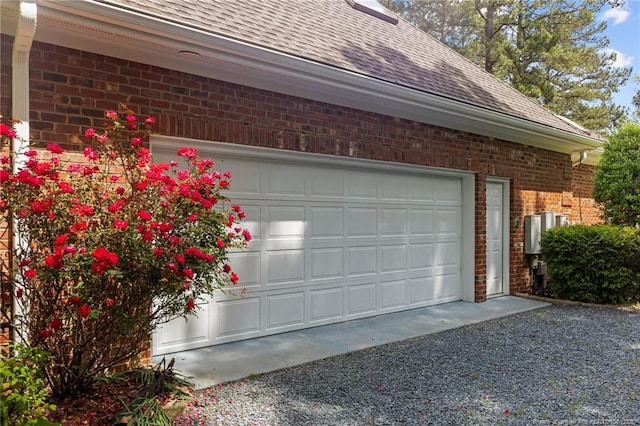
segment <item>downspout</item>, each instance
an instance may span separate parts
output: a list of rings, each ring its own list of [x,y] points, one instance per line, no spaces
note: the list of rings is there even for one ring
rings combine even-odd
[[[15,128],[18,138],[27,141],[29,138],[29,59],[31,47],[35,35],[37,15],[37,9],[36,0],[24,0],[20,1],[18,21],[15,38],[13,43],[12,62],[12,118],[21,121],[21,123],[16,124]],[[14,153],[19,154],[27,148],[22,148],[20,142],[15,139],[12,148]],[[16,162],[14,167],[19,167],[19,162]]]
[[[27,158],[24,154],[29,148],[28,142],[30,137],[29,120],[30,116],[29,105],[29,59],[31,47],[35,36],[37,16],[37,9],[36,0],[22,0],[19,4],[19,13],[12,53],[12,107],[11,114],[13,119],[21,121],[14,126],[17,137],[13,139],[11,149],[14,156],[13,171],[17,172],[26,162]],[[13,252],[15,254],[22,236],[17,234],[15,224],[10,235]],[[12,315],[21,314],[19,305],[14,298]],[[21,340],[14,329],[12,337],[15,340]]]

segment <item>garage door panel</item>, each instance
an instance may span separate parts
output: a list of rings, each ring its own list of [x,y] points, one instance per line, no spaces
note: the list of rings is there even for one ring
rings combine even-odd
[[[155,338],[159,340],[155,344],[160,345],[170,351],[175,348],[175,350],[181,350],[184,348],[194,348],[213,344],[209,337],[212,335],[210,328],[211,324],[211,309],[209,303],[205,302],[201,302],[197,304],[197,316],[186,319],[181,318],[162,325]]]
[[[434,223],[435,213],[434,209],[414,208],[410,212],[410,236],[430,236],[434,235]]]
[[[310,303],[310,314],[309,323],[315,323],[320,321],[335,320],[339,320],[343,318],[343,286],[325,289],[313,290],[309,291]]]
[[[459,229],[461,221],[460,213],[461,215],[460,209],[437,209],[435,215],[435,228],[437,236],[452,235],[456,236],[460,233]]]
[[[261,184],[261,180],[255,178],[260,172],[260,163],[254,161],[244,160],[227,159],[222,162],[216,162],[221,170],[225,170],[232,171],[231,188],[229,195],[232,200],[248,196],[254,199],[262,194]]]
[[[267,270],[268,278],[267,287],[273,284],[294,283],[303,284],[305,276],[304,272],[305,258],[305,253],[302,248],[297,250],[275,250],[267,251]]]
[[[459,267],[459,245],[457,241],[449,241],[447,242],[437,242],[435,245],[435,253],[434,262],[435,266],[439,267],[448,266]]]
[[[257,335],[260,331],[260,297],[244,297],[240,299],[223,300],[214,301],[216,312],[217,337],[238,339],[239,338],[246,338],[250,335]]]
[[[381,310],[395,309],[405,307],[407,303],[407,284],[406,280],[397,280],[393,281],[383,281],[380,285],[380,290]]]
[[[407,250],[406,245],[384,245],[380,247],[381,267],[380,272],[385,273],[399,271],[405,271],[407,268]]]
[[[313,197],[333,197],[340,198],[344,197],[345,190],[344,185],[344,172],[340,170],[322,168],[310,169],[310,195]]]
[[[304,238],[305,232],[305,208],[302,206],[267,206],[267,218],[268,228],[266,238],[270,239],[287,238]]]
[[[339,278],[343,276],[343,269],[344,249],[341,247],[336,247],[332,248],[318,248],[310,250],[310,265],[309,269],[311,274],[309,278],[311,281],[336,278]]]
[[[410,246],[409,266],[409,270],[413,271],[420,270],[429,269],[433,267],[434,253],[434,243],[415,243]]]
[[[390,209],[384,208],[380,210],[380,232],[381,236],[404,236],[407,232],[407,209]]]
[[[344,209],[337,207],[330,207],[310,206],[311,213],[310,216],[311,238],[342,238],[344,235]]]
[[[377,237],[378,221],[377,217],[378,213],[377,208],[373,207],[369,208],[348,208],[348,237]]]
[[[362,246],[358,247],[347,247],[348,263],[347,275],[350,277],[365,275],[371,275],[376,274],[377,256],[377,246]]]
[[[301,197],[305,195],[305,168],[297,166],[288,165],[285,173],[279,166],[265,167],[270,164],[265,164],[264,173],[262,177],[266,182],[266,196],[299,196]]]
[[[380,199],[383,201],[390,201],[407,200],[407,181],[406,176],[400,175],[388,175],[379,181],[380,189]]]
[[[304,303],[305,297],[304,292],[293,292],[295,293],[277,294],[266,296],[266,308],[267,314],[266,329],[271,331],[285,327],[299,326],[304,324]]]
[[[261,255],[260,251],[247,251],[243,252],[229,252],[229,263],[233,270],[238,274],[239,278],[238,285],[245,287],[249,290],[261,286]]]
[[[409,280],[409,304],[412,306],[418,305],[422,305],[433,301],[433,276],[423,276],[425,277],[413,278]]]
[[[254,244],[262,239],[262,206],[258,204],[254,204],[239,198],[236,202],[241,205],[246,215],[245,219],[242,220],[242,226],[250,231],[252,238],[252,243]]]
[[[350,171],[346,180],[346,196],[349,200],[358,201],[374,201],[378,199],[377,180],[377,175],[374,173],[368,172]]]
[[[446,301],[459,300],[459,273],[450,273],[448,274],[436,274],[434,277],[434,300],[443,302]]]
[[[455,180],[441,177],[431,177],[432,183],[435,193],[435,202],[441,204],[449,204],[457,206],[461,205],[462,201],[462,193],[460,190],[460,182]]]
[[[346,290],[347,296],[347,315],[351,317],[355,315],[360,316],[367,314],[376,313],[377,301],[377,286],[375,282],[366,282],[361,284],[348,286]]]
[[[434,185],[425,184],[425,180],[424,177],[411,176],[406,179],[407,183],[407,187],[408,197],[410,201],[428,204],[432,204],[435,200],[435,196]]]

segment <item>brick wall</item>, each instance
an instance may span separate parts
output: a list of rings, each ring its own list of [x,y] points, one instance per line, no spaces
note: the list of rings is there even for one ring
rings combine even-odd
[[[597,212],[590,197],[593,168],[583,165],[573,169],[570,156],[514,143],[386,116],[251,88],[157,67],[35,42],[31,54],[31,135],[33,139],[59,143],[68,148],[78,147],[78,136],[89,126],[100,127],[105,109],[113,109],[122,101],[139,113],[155,115],[158,119],[158,132],[166,135],[274,148],[466,170],[476,172],[476,300],[485,299],[485,188],[487,175],[511,179],[511,292],[526,291],[530,284],[524,256],[523,225],[525,215],[547,210],[568,214],[572,222],[592,223],[597,220]],[[6,112],[7,97],[4,93],[2,111]],[[3,52],[10,40],[3,38]]]

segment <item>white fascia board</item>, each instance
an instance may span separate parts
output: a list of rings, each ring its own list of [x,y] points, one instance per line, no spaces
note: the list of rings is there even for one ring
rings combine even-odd
[[[46,42],[53,40],[63,46],[111,56],[271,91],[476,134],[565,153],[595,149],[603,145],[600,141],[459,101],[413,89],[232,39],[90,0],[71,2],[48,0],[39,0],[39,25],[36,40]],[[198,53],[198,57],[184,57],[177,52],[183,50]]]

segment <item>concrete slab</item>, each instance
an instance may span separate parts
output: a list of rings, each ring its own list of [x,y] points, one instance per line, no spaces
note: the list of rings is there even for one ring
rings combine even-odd
[[[483,303],[457,302],[367,318],[264,337],[165,355],[166,359],[175,358],[175,368],[195,385],[196,390],[262,373],[269,372],[337,355],[412,338],[544,307],[550,304],[519,297],[505,296],[491,299]],[[152,358],[155,362],[162,360],[161,356]]]

